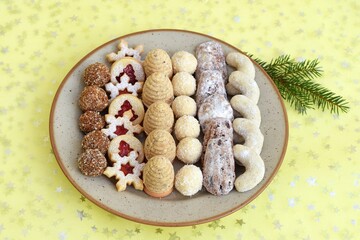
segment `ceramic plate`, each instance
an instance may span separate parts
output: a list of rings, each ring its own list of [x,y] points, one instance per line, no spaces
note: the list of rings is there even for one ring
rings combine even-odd
[[[288,137],[288,125],[286,112],[279,92],[267,74],[256,64],[256,81],[262,93],[258,104],[262,115],[261,130],[265,137],[263,148],[261,155],[265,163],[266,169],[265,176],[261,183],[253,189],[245,193],[239,193],[235,189],[229,194],[225,196],[213,196],[204,190],[191,197],[185,197],[176,191],[167,197],[160,199],[150,197],[141,191],[134,190],[132,186],[128,186],[125,192],[117,192],[113,181],[104,176],[96,177],[88,177],[81,174],[77,166],[77,158],[82,153],[81,142],[83,135],[78,128],[78,121],[81,111],[78,106],[78,99],[83,87],[82,75],[86,67],[95,62],[107,63],[104,55],[116,51],[120,37],[104,44],[95,49],[79,61],[71,70],[62,82],[55,96],[52,106],[50,120],[50,131],[51,143],[57,160],[62,170],[71,183],[77,188],[80,193],[100,207],[116,215],[141,223],[165,226],[181,226],[198,224],[218,219],[238,210],[243,207],[259,195],[271,181],[281,165],[286,149]],[[206,35],[193,32],[178,30],[150,30],[122,36],[131,46],[143,44],[145,49],[142,58],[150,49],[161,48],[167,51],[171,57],[176,51],[183,50],[193,53],[197,45],[203,42],[211,40],[219,42],[222,46],[225,54],[240,50],[218,39]],[[180,163],[175,160],[177,169]]]

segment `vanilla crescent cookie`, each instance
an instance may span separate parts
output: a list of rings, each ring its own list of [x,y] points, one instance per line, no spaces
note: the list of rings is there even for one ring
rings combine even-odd
[[[173,162],[175,158],[176,154],[176,146],[175,141],[172,136],[168,131],[160,129],[156,129],[149,134],[145,140],[144,147],[144,151],[146,159],[150,159],[156,155],[160,155],[164,156],[169,159],[169,161]]]
[[[233,126],[234,132],[235,132],[244,138],[244,146],[251,148],[258,154],[262,153],[261,152],[264,140],[264,137],[259,128],[254,122],[254,121],[248,119],[242,118],[236,118],[233,122]]]
[[[238,144],[236,144],[233,148],[234,157],[236,161],[240,162],[245,168],[245,172],[236,178],[234,185],[235,185],[236,190],[240,192],[244,192],[249,190],[253,188],[263,179],[265,172],[265,167],[264,162],[259,155],[252,149],[248,147]]]
[[[128,156],[123,157],[117,161],[113,163],[113,166],[108,166],[103,173],[105,175],[110,178],[114,177],[118,180],[116,184],[117,191],[122,191],[126,190],[127,185],[133,185],[135,189],[139,190],[143,190],[143,181],[140,179],[145,163],[140,163],[136,160],[138,156],[136,152],[132,150]]]
[[[138,155],[136,160],[141,164],[144,160],[144,155],[143,146],[139,139],[133,136],[129,135],[120,135],[122,136],[118,136],[111,140],[108,150],[108,155],[111,162],[114,162],[121,161],[121,158],[128,156],[132,151],[135,151]]]
[[[150,51],[149,51],[143,63],[144,68],[146,76],[150,76],[152,73],[157,72],[163,72],[170,78],[172,77],[173,73],[172,63],[170,58],[166,51],[162,49],[154,49]]]
[[[145,106],[149,107],[152,103],[159,101],[163,101],[169,104],[173,101],[174,97],[173,87],[171,82],[168,76],[163,72],[156,72],[147,77],[143,87],[142,100]]]
[[[259,99],[260,93],[259,88],[255,80],[255,69],[253,64],[251,60],[245,55],[239,52],[230,52],[226,57],[226,62],[237,70],[231,73],[229,77],[229,82],[226,87],[228,94],[232,95],[241,94],[246,96],[251,99],[256,105]]]
[[[141,60],[141,56],[140,55],[143,51],[144,50],[144,46],[142,45],[138,45],[133,48],[129,48],[128,45],[128,43],[123,39],[121,39],[118,45],[118,47],[119,51],[116,53],[110,53],[106,55],[106,57],[109,62],[113,62],[125,57],[130,56],[128,57],[132,57],[139,61]]]
[[[143,130],[142,126],[138,124],[134,125],[133,124],[130,120],[133,116],[133,115],[130,109],[123,114],[123,117],[116,117],[112,115],[108,114],[105,115],[105,120],[107,124],[107,128],[102,129],[101,132],[102,132],[111,139],[112,139],[118,136],[127,134],[130,135],[138,134],[142,132]]]
[[[144,130],[146,134],[150,134],[150,132],[156,129],[162,129],[171,132],[174,124],[174,115],[172,110],[169,105],[165,102],[161,101],[159,101],[150,105],[145,114],[144,120],[143,123]]]
[[[123,117],[124,113],[130,109],[133,115],[130,119],[130,120],[133,124],[134,125],[140,124],[142,121],[144,117],[145,112],[144,107],[141,100],[131,94],[123,94],[118,96],[111,102],[108,110],[108,114],[113,115],[116,117]]]
[[[231,98],[230,103],[233,109],[239,113],[240,113],[242,117],[247,119],[252,120],[257,127],[260,127],[261,119],[261,114],[258,105],[257,105],[250,99],[244,95],[235,95],[235,96]]]

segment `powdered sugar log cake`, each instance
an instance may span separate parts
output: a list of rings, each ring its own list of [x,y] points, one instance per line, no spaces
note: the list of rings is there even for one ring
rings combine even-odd
[[[195,75],[196,79],[199,79],[202,72],[206,70],[215,70],[220,71],[224,80],[227,79],[227,72],[225,59],[222,48],[220,44],[214,41],[210,41],[199,44],[196,49],[196,54],[195,54],[198,61],[197,70],[196,69]]]

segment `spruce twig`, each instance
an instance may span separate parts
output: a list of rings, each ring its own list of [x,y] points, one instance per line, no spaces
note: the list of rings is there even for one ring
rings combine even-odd
[[[313,81],[315,79],[322,76],[322,69],[320,68],[318,59],[313,60],[297,61],[288,55],[281,55],[268,63],[260,59],[256,58],[254,59],[269,75],[273,80],[276,86],[277,86],[282,97],[301,114],[306,114],[307,109],[314,109],[315,107],[323,111],[330,110],[330,113],[334,113],[339,114],[340,111],[346,113],[349,109],[348,102],[342,97],[328,89]]]

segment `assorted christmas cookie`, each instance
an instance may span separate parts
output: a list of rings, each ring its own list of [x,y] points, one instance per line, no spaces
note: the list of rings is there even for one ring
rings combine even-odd
[[[92,85],[94,86],[88,86],[84,88],[80,95],[79,102],[80,109],[83,111],[97,111],[99,112],[104,110],[108,105],[108,98],[106,93],[105,90],[97,86]]]
[[[168,54],[165,50],[161,49],[154,49],[150,51],[149,51],[147,55],[143,64],[146,76],[150,76],[152,74],[156,72],[162,72],[166,74],[169,78],[172,78],[173,72],[172,63],[170,58]]]
[[[107,128],[102,129],[101,131],[107,136],[111,139],[112,139],[118,136],[126,134],[132,135],[136,134],[140,134],[143,130],[142,126],[139,124],[134,125],[131,121],[132,120],[129,120],[133,118],[133,114],[131,110],[125,111],[122,117],[115,117],[114,115],[108,114],[105,115],[105,120],[107,124]]]
[[[172,164],[169,159],[163,156],[159,155],[160,156],[154,156],[153,158],[149,159],[145,166],[143,170],[143,176],[144,190],[148,195],[159,198],[164,197],[168,195],[173,191],[174,181],[174,168]]]
[[[117,117],[123,117],[125,112],[129,111],[129,109],[132,113],[132,117],[130,119],[130,120],[134,125],[139,124],[141,123],[144,117],[144,107],[141,100],[138,98],[130,94],[122,94],[124,95],[120,95],[113,100],[110,105],[108,111],[109,114],[114,116]]]
[[[147,77],[146,81],[144,85],[142,96],[142,100],[145,106],[148,107],[153,103],[158,101],[162,101],[171,104],[174,98],[173,87],[171,82],[168,76],[163,72],[156,72]]]
[[[118,180],[116,184],[117,191],[122,191],[126,190],[127,185],[133,185],[135,189],[139,190],[143,190],[143,182],[141,178],[142,171],[144,167],[145,163],[140,163],[137,161],[138,155],[136,151],[131,151],[126,155],[122,157],[118,161],[113,162],[112,166],[107,167],[104,172],[104,176],[105,175],[110,178],[114,177]]]
[[[160,129],[156,129],[149,134],[145,140],[144,145],[144,151],[146,159],[150,159],[155,156],[160,155],[165,156],[169,161],[173,162],[175,158],[176,154],[176,146],[175,141],[172,136],[168,131]]]
[[[141,53],[143,52],[144,48],[144,46],[142,45],[138,45],[133,48],[129,48],[128,45],[128,43],[123,39],[121,39],[118,45],[118,47],[119,51],[116,53],[110,53],[106,55],[106,59],[110,62],[113,62],[125,57],[132,57],[137,60],[140,61],[141,61]]]
[[[107,161],[103,154],[101,153],[99,149],[86,149],[80,156],[78,159],[78,166],[80,170],[84,175],[89,176],[100,176],[104,171],[107,166]]]
[[[85,84],[89,86],[94,85],[99,87],[103,87],[104,85],[110,81],[110,71],[108,67],[104,64],[97,62],[95,63],[90,65],[85,69],[83,77],[84,81]]]
[[[84,134],[81,144],[83,151],[77,160],[79,171],[86,176],[104,176],[116,179],[116,189],[120,192],[125,190],[131,184],[136,190],[142,190],[151,197],[162,198],[171,194],[174,189],[187,198],[196,194],[203,189],[214,195],[226,195],[235,187],[237,191],[242,192],[252,189],[263,179],[265,168],[264,163],[260,156],[264,139],[260,130],[261,116],[257,103],[260,95],[259,89],[254,79],[255,73],[251,60],[241,53],[229,53],[226,58],[219,43],[212,41],[199,44],[195,49],[195,56],[189,52],[180,50],[174,53],[171,58],[164,49],[150,49],[143,62],[140,57],[144,50],[143,44],[131,48],[123,38],[118,45],[119,51],[106,55],[108,63],[95,62],[85,67],[82,78],[85,85],[79,97],[78,105],[82,111],[78,121],[79,128]],[[236,178],[235,171],[235,161],[246,168],[245,172]],[[179,161],[182,165],[175,175],[173,161]],[[228,79],[227,64],[235,68]],[[233,96],[229,102],[228,94]]]
[[[118,60],[112,64],[111,71],[111,82],[106,84],[105,88],[110,94],[110,99],[112,100],[117,96],[125,93],[129,93],[137,96],[139,92],[141,92],[144,80],[145,80],[145,74],[141,62],[133,58],[129,57],[125,57]]]

